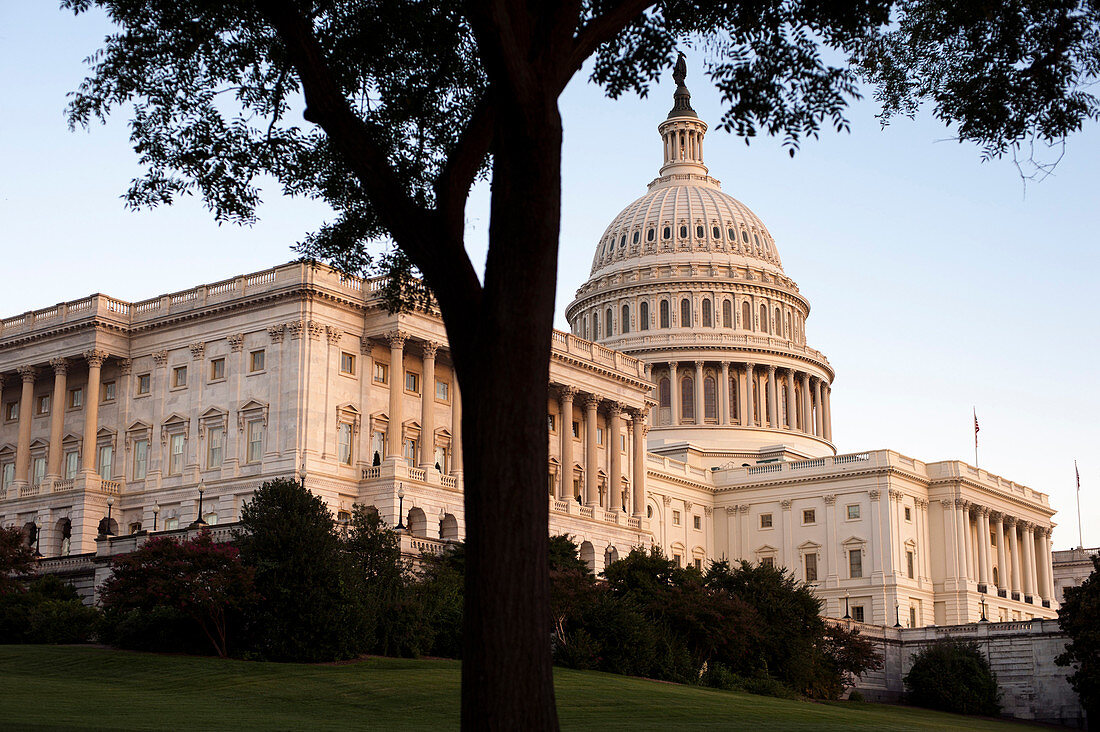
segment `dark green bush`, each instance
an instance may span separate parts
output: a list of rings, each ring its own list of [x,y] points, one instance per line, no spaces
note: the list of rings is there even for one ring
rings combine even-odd
[[[964,642],[947,639],[932,644],[913,656],[913,666],[904,678],[910,704],[955,713],[992,716],[999,713],[1000,709],[997,681],[988,661],[976,642]]]
[[[195,655],[210,655],[213,651],[209,642],[195,622],[175,608],[159,606],[150,608],[139,608],[105,612],[101,627],[100,638],[104,643],[123,649],[155,652],[184,653]]]
[[[52,574],[30,581],[25,590],[8,592],[0,595],[0,643],[24,643],[57,644],[85,643],[92,640],[100,620],[100,614],[96,609],[83,605],[75,589]]]

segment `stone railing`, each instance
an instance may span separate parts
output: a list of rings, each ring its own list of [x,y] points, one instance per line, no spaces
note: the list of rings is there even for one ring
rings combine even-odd
[[[620,352],[578,337],[566,332],[555,330],[552,334],[552,353],[561,356],[570,356],[608,367],[615,371],[634,377],[643,379],[647,378],[645,363],[633,357]]]
[[[28,483],[28,484],[20,486],[18,494],[20,498],[37,496],[39,493],[40,487],[38,483]]]
[[[704,483],[709,482],[710,471],[690,465],[685,462],[663,456],[647,453],[647,465],[651,468],[655,468],[669,475],[683,476]]]
[[[712,473],[716,486],[720,488],[738,484],[766,480],[773,480],[787,474],[797,474],[799,478],[820,473],[833,473],[838,471],[862,469],[870,465],[888,465],[888,451],[880,451],[873,453],[857,453],[794,461],[769,463],[745,467],[730,463]]]
[[[103,493],[110,495],[119,495],[122,490],[122,482],[109,480],[101,480],[101,489]]]
[[[440,555],[450,543],[446,540],[415,536],[407,533],[402,532],[399,537],[400,549],[403,554],[416,556],[422,554]]]
[[[52,488],[52,492],[57,493],[65,492],[73,490],[75,481],[71,478],[66,479],[55,479]]]
[[[765,335],[756,335],[718,330],[695,329],[682,332],[670,332],[654,331],[636,332],[607,339],[606,343],[612,347],[627,350],[643,348],[675,348],[682,345],[724,347],[735,346],[747,349],[762,349],[801,356],[809,360],[828,366],[828,360],[823,353],[788,339]]]
[[[1012,496],[1021,497],[1045,505],[1049,505],[1049,495],[993,474],[983,469],[977,468],[961,461],[946,461],[927,465],[929,477],[936,481],[949,481],[955,479],[968,479]]]
[[[381,465],[373,466],[363,469],[361,475],[361,481],[380,481],[386,483],[392,483],[400,481],[418,483],[428,486],[437,487],[451,491],[461,490],[457,476],[443,474],[433,469],[424,469],[410,466],[404,458],[396,460],[388,459],[383,461]]]

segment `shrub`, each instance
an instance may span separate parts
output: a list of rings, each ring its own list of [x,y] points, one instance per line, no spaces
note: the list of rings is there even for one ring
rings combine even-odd
[[[1089,577],[1079,586],[1065,588],[1064,600],[1059,610],[1059,626],[1069,639],[1065,649],[1056,659],[1056,663],[1061,666],[1073,667],[1073,673],[1068,677],[1084,708],[1090,728],[1100,726],[1100,554],[1092,558],[1094,568]]]
[[[858,690],[853,689],[848,696],[848,701],[853,702],[864,702],[865,699],[861,692]]]
[[[100,613],[93,608],[83,605],[75,589],[55,576],[47,575],[30,582],[24,591],[16,591],[0,594],[0,643],[18,643],[65,644],[90,642],[100,620]]]
[[[988,661],[976,642],[961,642],[948,639],[936,642],[913,656],[913,666],[904,678],[910,702],[918,706],[957,713],[992,716],[1000,713],[999,693],[995,676]]]

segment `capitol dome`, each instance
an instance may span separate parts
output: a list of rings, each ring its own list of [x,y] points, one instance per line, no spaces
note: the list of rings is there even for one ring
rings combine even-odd
[[[794,281],[785,275],[775,241],[762,220],[740,201],[724,192],[703,161],[703,143],[707,127],[691,107],[682,62],[673,75],[677,82],[673,109],[658,126],[664,161],[646,193],[620,211],[597,242],[590,275],[565,313],[574,334],[637,357],[649,364],[655,386],[650,420],[649,451],[683,457],[684,451],[700,451],[713,465],[832,455],[830,396],[833,371],[824,355],[806,345],[805,322],[811,308]]]

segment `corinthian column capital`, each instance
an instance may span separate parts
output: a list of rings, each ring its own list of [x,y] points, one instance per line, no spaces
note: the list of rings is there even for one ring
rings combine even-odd
[[[440,346],[440,344],[430,341],[425,341],[422,345],[422,357],[425,359],[435,359]]]
[[[402,348],[408,339],[408,334],[399,330],[389,331],[385,336],[391,348]]]
[[[109,355],[107,352],[100,350],[93,349],[84,352],[83,355],[89,366],[90,367],[101,367]]]
[[[37,377],[38,367],[27,365],[17,367],[17,371],[24,383],[34,383]]]
[[[56,374],[66,374],[69,366],[69,360],[64,357],[59,357],[50,360],[49,363]]]

